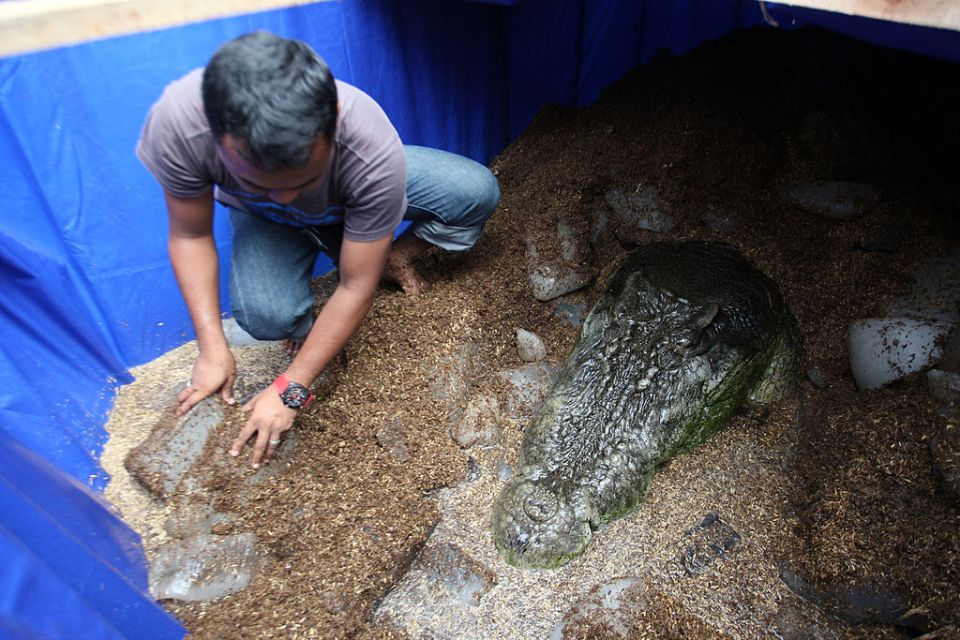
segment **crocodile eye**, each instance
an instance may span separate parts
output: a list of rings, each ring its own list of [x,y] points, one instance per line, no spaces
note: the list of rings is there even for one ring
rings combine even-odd
[[[685,332],[676,337],[673,345],[674,351],[681,355],[689,356],[702,354],[706,349],[704,337],[702,332]]]
[[[546,522],[552,519],[559,509],[559,501],[554,493],[542,486],[535,485],[525,499],[523,505],[524,512],[530,519],[536,522]]]

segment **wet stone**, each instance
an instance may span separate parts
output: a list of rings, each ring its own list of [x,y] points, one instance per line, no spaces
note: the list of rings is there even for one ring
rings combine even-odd
[[[497,578],[495,573],[468,555],[456,545],[449,543],[428,541],[423,550],[413,562],[408,572],[385,597],[375,614],[379,620],[389,622],[417,637],[451,637],[450,632],[455,630],[458,621],[467,622],[476,614],[473,610],[496,584]]]
[[[496,398],[488,396],[479,396],[469,401],[461,417],[451,430],[450,436],[464,449],[476,446],[490,446],[499,442],[501,435],[499,424],[500,418],[500,407]]]
[[[224,411],[216,398],[207,398],[199,403],[187,414],[178,419],[170,409],[159,420],[143,443],[132,449],[125,459],[125,466],[135,479],[154,495],[165,500],[176,488],[201,455],[210,431],[224,421]]]
[[[448,357],[436,367],[429,385],[434,398],[443,404],[447,409],[451,424],[457,424],[463,412],[461,405],[463,398],[468,397],[474,387],[477,374],[479,355],[479,346],[475,343],[468,343],[460,347],[456,354]]]
[[[944,371],[939,369],[933,369],[928,371],[926,375],[928,392],[936,399],[949,404],[960,404],[960,374],[948,371]]]
[[[675,225],[674,218],[665,212],[656,187],[648,185],[639,184],[633,189],[612,188],[604,194],[605,201],[613,211],[619,223],[620,235],[629,241],[635,241],[640,239],[639,231],[666,232],[671,230]]]
[[[406,443],[404,431],[402,423],[399,417],[395,417],[377,430],[375,436],[379,444],[386,450],[396,459],[401,462],[405,462],[410,460],[410,455]]]
[[[805,183],[787,183],[780,188],[780,197],[785,203],[828,218],[839,220],[848,220],[860,217],[880,200],[880,191],[871,185],[838,181],[821,181]]]
[[[596,275],[593,252],[588,248],[581,247],[576,237],[574,229],[561,220],[557,227],[557,237],[560,247],[560,255],[545,255],[532,240],[527,242],[527,255],[530,262],[530,271],[529,280],[534,297],[541,301],[547,301],[580,289],[592,283]]]
[[[576,304],[563,302],[557,305],[553,312],[556,317],[558,317],[561,323],[576,328],[580,328],[587,313],[587,305],[583,303]]]
[[[251,532],[236,535],[222,536],[203,534],[163,546],[153,556],[150,571],[150,591],[158,599],[171,599],[189,601],[211,601],[246,588],[257,572],[259,561],[256,538]]]
[[[546,356],[546,348],[541,338],[534,333],[521,329],[517,329],[517,344],[518,356],[525,362],[537,362],[543,360]]]
[[[723,234],[733,233],[736,229],[736,223],[733,218],[721,212],[709,211],[702,216],[702,221],[705,226],[713,231]]]
[[[687,530],[684,535],[687,546],[680,558],[680,563],[688,576],[698,576],[704,574],[713,562],[727,558],[729,554],[740,542],[742,538],[732,527],[720,519],[716,513],[710,513],[697,525]]]
[[[960,501],[960,429],[956,420],[951,420],[941,417],[939,421],[939,431],[931,441],[930,446],[932,461],[933,473],[938,480],[943,491],[955,499]]]
[[[584,598],[576,603],[561,623],[556,626],[550,636],[551,640],[565,638],[566,627],[586,624],[593,628],[602,628],[605,633],[604,637],[629,638],[633,636],[633,626],[631,622],[634,615],[625,604],[626,596],[645,591],[646,587],[643,581],[636,577],[624,577],[611,580],[597,586]]]
[[[816,389],[824,389],[827,385],[826,380],[822,372],[819,369],[811,368],[806,371],[807,378]]]
[[[536,363],[519,368],[501,372],[497,374],[512,385],[512,391],[506,401],[505,412],[507,416],[516,419],[530,416],[538,409],[551,385],[556,371],[554,367],[543,363]]]
[[[535,267],[530,276],[530,282],[534,297],[541,301],[548,301],[563,295],[580,289],[592,283],[594,275],[575,268],[545,264]]]
[[[483,466],[472,456],[467,459],[467,465],[466,482],[474,482],[482,477],[483,473]]]

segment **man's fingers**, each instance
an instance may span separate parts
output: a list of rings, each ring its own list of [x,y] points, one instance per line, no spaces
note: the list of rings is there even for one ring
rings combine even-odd
[[[240,452],[245,444],[257,430],[252,420],[248,420],[231,446],[229,452],[231,456],[236,457],[240,455]]]
[[[257,439],[254,445],[251,461],[251,465],[255,469],[259,468],[261,462],[264,461],[264,455],[269,444],[269,432],[265,429],[261,429],[258,433]]]
[[[233,389],[236,378],[236,374],[231,374],[227,379],[221,390],[221,397],[224,402],[229,405],[233,405],[237,402],[234,397]]]
[[[176,415],[181,416],[185,414],[208,395],[196,389],[189,388],[180,393],[177,397],[179,404],[176,410]],[[189,393],[184,393],[189,391]]]
[[[275,436],[271,436],[268,440],[268,445],[266,449],[264,454],[263,461],[265,463],[269,462],[275,454],[282,441],[279,435]]]

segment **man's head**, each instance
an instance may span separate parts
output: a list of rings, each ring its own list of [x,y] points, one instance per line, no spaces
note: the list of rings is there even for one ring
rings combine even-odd
[[[252,166],[267,171],[302,168],[310,162],[321,135],[327,145],[332,141],[337,115],[337,92],[332,74],[322,58],[306,43],[282,38],[266,32],[255,32],[235,39],[222,46],[211,59],[203,73],[202,94],[205,113],[218,144],[222,145],[227,141]]]

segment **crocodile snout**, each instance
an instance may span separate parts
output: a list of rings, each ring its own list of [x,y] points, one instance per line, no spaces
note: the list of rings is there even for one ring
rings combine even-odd
[[[509,481],[495,503],[493,513],[494,541],[508,562],[516,566],[539,568],[548,568],[562,565],[583,552],[591,537],[591,529],[588,523],[577,515],[572,505],[549,487],[522,477],[516,477]]]

